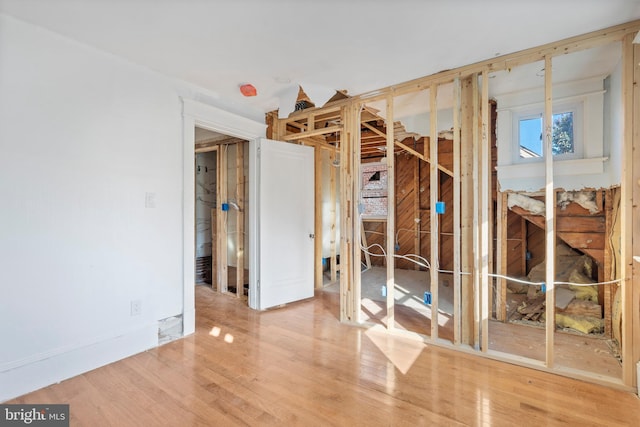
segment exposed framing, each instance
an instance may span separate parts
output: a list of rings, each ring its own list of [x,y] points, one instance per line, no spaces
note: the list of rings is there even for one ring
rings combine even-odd
[[[317,120],[324,115],[340,118],[341,125],[333,125],[328,132],[342,131],[340,151],[341,159],[341,317],[342,321],[359,322],[359,302],[360,228],[358,222],[358,167],[360,151],[360,112],[365,102],[387,100],[387,142],[388,162],[393,171],[392,154],[396,146],[431,164],[430,170],[442,170],[437,162],[437,153],[420,153],[393,139],[393,97],[423,90],[454,82],[454,148],[460,163],[448,172],[454,179],[455,200],[460,200],[456,216],[461,229],[455,240],[462,243],[454,249],[454,263],[459,271],[473,273],[457,277],[454,300],[455,322],[453,348],[483,354],[490,357],[586,380],[629,389],[635,386],[635,363],[640,357],[640,316],[637,312],[640,278],[632,261],[633,252],[640,253],[640,239],[626,239],[622,249],[623,283],[622,302],[625,314],[623,324],[623,379],[619,381],[569,369],[560,369],[554,366],[553,352],[555,327],[554,316],[555,297],[552,285],[547,288],[546,305],[550,308],[545,332],[546,354],[544,363],[519,357],[488,351],[488,323],[491,291],[488,276],[490,266],[491,230],[484,227],[491,218],[489,197],[491,166],[489,152],[487,93],[488,85],[484,84],[479,94],[478,77],[482,73],[482,82],[488,82],[488,73],[507,69],[541,60],[545,61],[545,121],[551,124],[551,65],[553,57],[623,40],[624,155],[622,195],[622,236],[632,236],[640,231],[633,225],[639,223],[640,213],[637,207],[632,207],[632,200],[640,198],[640,190],[635,183],[639,179],[640,149],[639,144],[640,112],[634,105],[640,105],[640,95],[634,81],[639,80],[639,48],[631,44],[633,37],[640,29],[640,20],[617,26],[435,74],[333,102],[328,106],[295,112],[276,124],[285,140],[296,140],[324,134],[322,130],[304,125],[304,121],[313,114]],[[555,240],[555,203],[546,203],[546,260],[554,260]],[[553,166],[550,155],[545,162],[546,182],[545,199],[554,201]],[[387,285],[387,313],[389,325],[393,325],[393,275],[388,262]],[[498,279],[496,289],[498,300],[504,301],[506,284]],[[554,264],[548,261],[546,275],[547,283],[554,282]],[[448,345],[440,341],[432,326],[432,337],[424,337],[425,341],[441,345]],[[386,234],[394,235],[394,219],[391,208]],[[505,200],[499,200],[497,217],[506,217]],[[497,257],[497,272],[504,272],[506,259]],[[295,134],[287,135],[288,124],[299,129]],[[479,183],[480,191],[474,199],[474,183]],[[502,255],[506,249],[502,244],[497,250]],[[505,314],[501,309],[495,316],[504,318]],[[498,234],[504,235],[505,231],[498,228]],[[388,244],[387,248],[391,253],[394,247]],[[549,136],[544,143],[551,144]]]
[[[189,335],[195,332],[195,270],[194,266],[195,254],[195,178],[195,128],[199,127],[249,141],[266,136],[266,125],[212,106],[188,99],[182,99],[183,111],[182,155],[183,159],[183,249],[183,335]]]

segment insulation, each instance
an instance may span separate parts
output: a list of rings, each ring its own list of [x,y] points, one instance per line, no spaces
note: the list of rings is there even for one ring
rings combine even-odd
[[[586,334],[595,333],[601,333],[604,328],[604,320],[593,317],[583,316],[572,316],[556,313],[555,317],[557,326],[563,328],[569,328]]]
[[[582,207],[587,210],[592,214],[598,213],[600,210],[595,200],[596,196],[595,191],[568,191],[566,192],[561,192],[557,194],[557,204],[561,209],[565,209],[569,203],[574,202],[578,204]]]
[[[572,202],[576,203],[593,214],[600,212],[600,208],[596,205],[596,195],[595,191],[566,191],[557,193],[557,204],[561,209],[565,209]],[[534,215],[545,215],[545,202],[540,200],[535,199],[519,193],[508,193],[508,208],[510,209],[514,206],[518,206],[524,209]]]
[[[545,215],[545,203],[541,201],[532,198],[518,193],[508,193],[508,199],[507,204],[509,209],[513,208],[514,206],[518,206],[528,211],[534,215]]]

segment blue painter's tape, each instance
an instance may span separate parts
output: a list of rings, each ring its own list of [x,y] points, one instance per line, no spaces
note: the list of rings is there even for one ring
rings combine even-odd
[[[445,202],[439,201],[437,203],[436,201],[435,209],[437,214],[444,214],[445,212]]]
[[[382,297],[386,297],[387,295],[387,290],[385,285],[384,284],[381,288],[381,295]]]

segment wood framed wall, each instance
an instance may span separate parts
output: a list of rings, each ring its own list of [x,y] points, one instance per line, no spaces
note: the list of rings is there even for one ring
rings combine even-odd
[[[359,190],[359,166],[362,143],[361,134],[365,105],[373,101],[386,100],[386,125],[387,153],[400,149],[430,163],[431,182],[437,182],[438,176],[433,172],[444,168],[438,162],[438,150],[431,148],[421,153],[394,139],[393,112],[393,99],[398,96],[430,89],[432,100],[440,85],[453,83],[455,96],[453,144],[455,155],[453,171],[445,168],[454,178],[455,210],[459,227],[455,227],[454,267],[457,271],[455,309],[457,313],[453,344],[443,344],[438,339],[437,327],[425,341],[441,345],[450,345],[454,348],[561,374],[618,387],[630,389],[636,386],[635,366],[640,357],[640,263],[633,264],[633,254],[640,255],[640,209],[633,206],[632,200],[640,197],[640,135],[640,98],[638,87],[640,55],[637,45],[632,44],[633,37],[640,29],[640,20],[487,60],[358,95],[335,100],[322,107],[297,111],[282,120],[271,114],[273,138],[310,144],[335,150],[335,145],[327,144],[325,135],[340,132],[340,183],[341,235],[340,267],[341,303],[340,320],[358,323],[360,298],[359,279],[361,229],[358,212]],[[496,260],[492,259],[493,229],[487,225],[492,221],[492,168],[489,133],[488,74],[543,60],[549,72],[545,73],[545,121],[550,124],[552,115],[551,66],[554,57],[614,42],[623,41],[624,162],[623,167],[621,235],[628,236],[622,245],[621,266],[623,321],[623,379],[618,382],[579,372],[555,370],[553,357],[554,321],[548,322],[546,333],[547,352],[545,362],[540,364],[487,351],[488,325],[493,284],[488,274],[494,265],[499,273],[506,271],[509,261],[504,255],[506,227],[509,223],[503,199],[497,198],[497,213],[501,226],[497,228],[498,239]],[[555,244],[555,203],[548,203],[545,217],[546,259],[553,259]],[[555,199],[553,162],[546,161],[546,199]],[[387,292],[388,329],[393,332],[393,300]],[[387,220],[387,236],[394,235],[395,212],[391,208]],[[500,301],[505,298],[505,283],[497,279],[496,296]],[[432,235],[430,242],[432,261],[437,258],[438,242]],[[387,262],[387,290],[393,289],[393,270]],[[554,263],[547,263],[547,283],[554,283]],[[547,306],[554,307],[554,292],[547,292]],[[386,160],[391,171],[394,167],[393,156],[389,155]],[[393,252],[393,239],[388,239],[387,251]],[[431,141],[437,141],[437,131],[430,130]],[[438,224],[431,219],[431,229],[437,229]],[[420,245],[420,231],[413,239]],[[504,318],[505,313],[501,310],[495,316]]]

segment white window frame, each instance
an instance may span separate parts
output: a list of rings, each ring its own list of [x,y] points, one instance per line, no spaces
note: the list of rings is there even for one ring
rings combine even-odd
[[[605,173],[604,165],[608,158],[604,156],[604,81],[605,75],[588,79],[557,84],[552,87],[553,105],[553,113],[561,112],[565,109],[571,109],[571,105],[581,105],[579,125],[574,116],[574,142],[578,140],[580,153],[574,153],[572,159],[562,155],[553,157],[555,181],[559,185],[569,188],[578,185],[583,188],[586,182],[595,182]],[[545,177],[544,157],[529,159],[520,158],[519,119],[543,110],[544,100],[544,88],[535,88],[526,90],[494,95],[497,102],[497,123],[498,161],[497,168],[498,178],[502,188],[523,191],[536,191],[544,187]]]
[[[573,153],[560,154],[554,156],[554,161],[582,159],[584,155],[584,100],[579,96],[580,100],[557,102],[553,104],[553,114],[556,114],[569,112],[573,113],[573,137],[574,149]],[[513,163],[543,162],[546,154],[543,150],[543,156],[527,158],[520,157],[520,121],[535,118],[542,118],[544,114],[544,104],[537,104],[513,109],[512,120],[513,120],[512,129],[513,134],[512,138],[513,148],[512,146]]]

